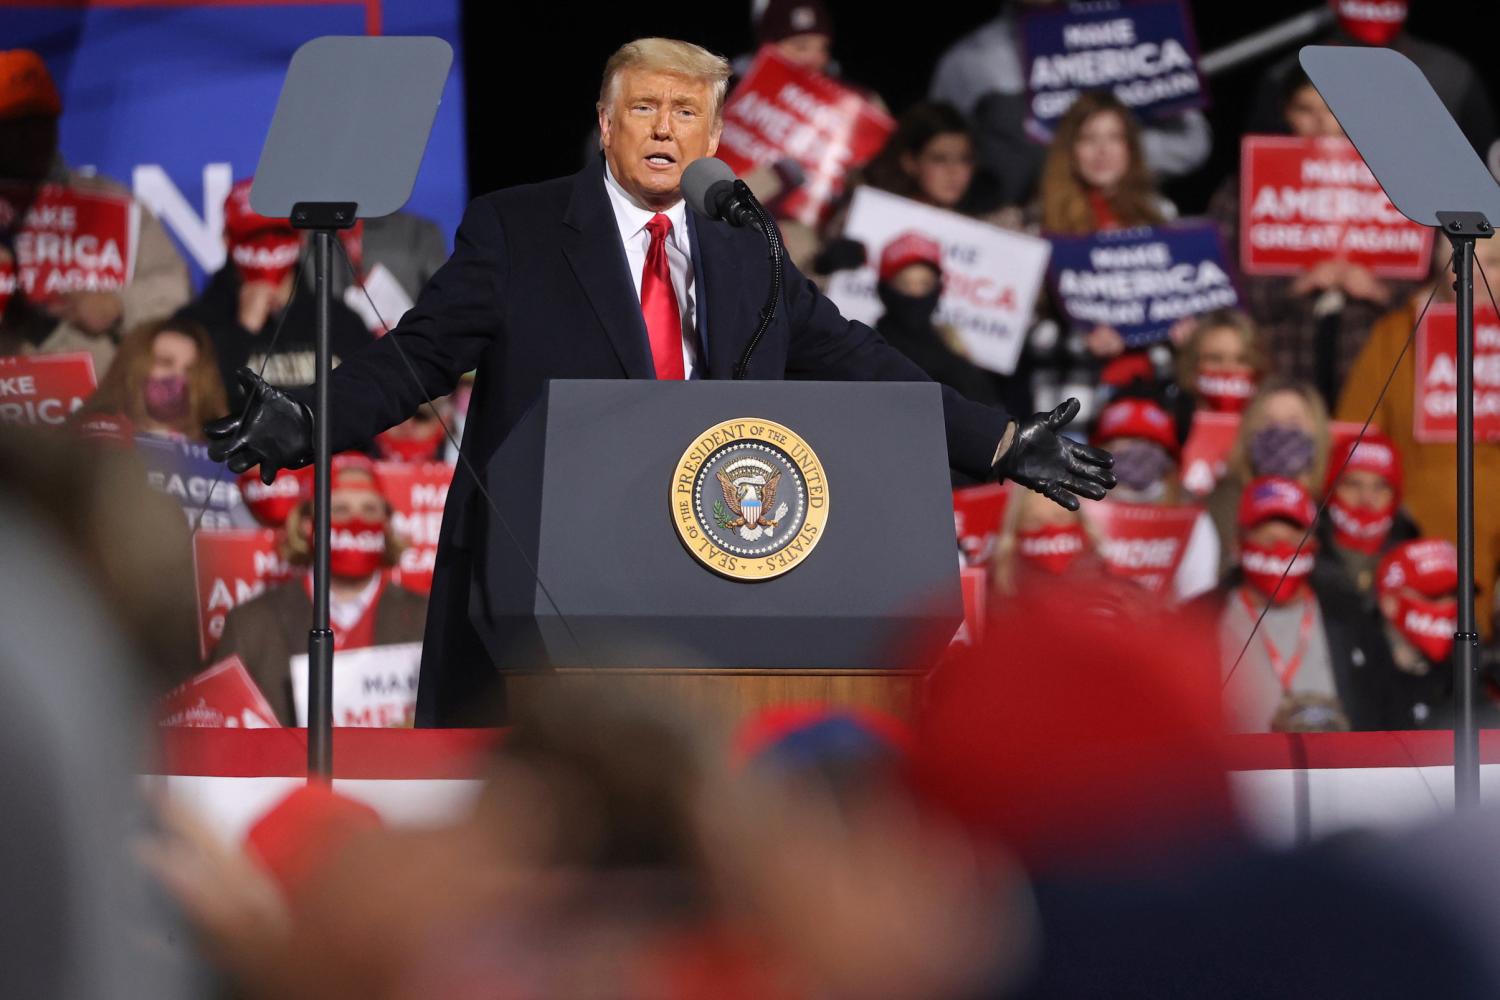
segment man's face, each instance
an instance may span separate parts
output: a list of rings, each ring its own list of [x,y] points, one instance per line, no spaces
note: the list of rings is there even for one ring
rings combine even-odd
[[[791,36],[774,44],[778,52],[792,63],[816,73],[824,73],[831,59],[831,37],[825,34],[808,32]]]
[[[716,152],[721,128],[713,121],[712,83],[668,73],[629,68],[619,72],[614,84],[611,106],[600,110],[599,119],[602,146],[612,174],[625,190],[648,208],[663,210],[679,202],[682,172],[689,162]]]
[[[1300,137],[1343,137],[1344,133],[1338,122],[1315,87],[1309,84],[1297,90],[1287,102],[1284,112],[1286,122],[1293,134]]]
[[[36,182],[44,179],[52,167],[58,144],[58,118],[47,115],[34,115],[0,122],[0,179]]]

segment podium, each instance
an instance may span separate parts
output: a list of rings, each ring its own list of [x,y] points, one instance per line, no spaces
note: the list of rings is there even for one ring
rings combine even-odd
[[[918,674],[940,656],[963,618],[940,391],[935,384],[903,383],[554,380],[483,470],[496,509],[481,517],[470,546],[483,553],[472,580],[470,617],[515,699],[548,683],[610,683],[669,691],[684,700],[742,715],[767,704],[813,699],[901,710]]]

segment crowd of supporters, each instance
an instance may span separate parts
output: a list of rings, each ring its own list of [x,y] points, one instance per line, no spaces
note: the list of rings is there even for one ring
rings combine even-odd
[[[999,603],[1051,579],[1119,579],[1122,602],[1181,610],[1217,637],[1220,663],[1199,665],[1222,679],[1230,723],[1238,730],[1440,727],[1451,719],[1452,683],[1448,662],[1457,598],[1454,444],[1415,430],[1421,373],[1408,339],[1424,301],[1451,302],[1446,243],[1437,240],[1425,279],[1384,277],[1337,254],[1292,274],[1245,274],[1240,264],[1241,178],[1225,176],[1207,205],[1173,205],[1160,183],[1201,168],[1215,144],[1238,144],[1241,134],[1215,134],[1197,109],[1141,118],[1111,92],[1083,91],[1040,142],[1028,118],[1017,20],[1031,4],[1019,4],[953,44],[933,69],[929,100],[891,110],[861,81],[840,80],[835,17],[821,1],[772,0],[757,21],[755,41],[801,70],[835,80],[894,121],[884,148],[849,171],[828,211],[814,218],[783,212],[789,252],[821,284],[868,265],[882,312],[872,325],[932,376],[974,399],[1028,414],[1076,396],[1084,405],[1076,432],[1113,453],[1120,485],[1107,501],[1072,512],[1017,492],[980,548],[962,556]],[[279,387],[306,385],[314,378],[311,273],[298,231],[249,207],[249,177],[236,182],[223,206],[225,264],[196,292],[165,228],[115,181],[71,170],[58,152],[58,121],[65,112],[46,65],[29,51],[0,52],[0,172],[15,219],[41,190],[123,199],[132,214],[132,263],[119,287],[41,294],[16,283],[14,238],[0,248],[0,352],[10,355],[86,352],[99,387],[69,419],[75,430],[123,443],[201,441],[203,423],[238,404],[237,369],[248,366]],[[1054,288],[1042,288],[1014,366],[998,371],[937,317],[949,272],[942,243],[915,221],[882,245],[867,245],[844,231],[852,199],[866,187],[981,224],[1050,238],[1091,236],[1202,218],[1219,228],[1241,305],[1183,316],[1155,343],[1135,343],[1110,324],[1072,320]],[[461,434],[466,396],[462,390],[340,460],[333,491],[334,622],[342,649],[419,642],[423,610],[421,573],[403,575],[406,518],[385,483],[394,467],[441,462],[453,453],[443,426]],[[199,529],[218,489],[252,517],[226,526],[265,529],[263,553],[280,568],[232,600],[201,640],[203,665],[237,654],[283,725],[295,722],[286,663],[299,647],[311,611],[303,575],[310,534],[307,477],[287,474],[268,488],[253,477],[180,496],[189,524]],[[394,325],[445,257],[445,239],[429,221],[399,214],[345,232],[337,259],[331,342],[337,360]],[[1335,42],[1390,44],[1419,62],[1481,155],[1496,138],[1496,118],[1475,72],[1458,56],[1395,27],[1375,38],[1354,18],[1333,29]],[[1245,131],[1340,141],[1340,125],[1295,60],[1269,66]],[[1165,574],[1146,582],[1120,571],[1106,507],[1150,508],[1184,526]],[[1500,484],[1500,447],[1483,439],[1476,449],[1478,621],[1488,644],[1494,630],[1500,523],[1488,498]],[[774,210],[806,181],[791,160],[765,164],[748,178]],[[1500,252],[1480,240],[1479,262],[1500,275]]]

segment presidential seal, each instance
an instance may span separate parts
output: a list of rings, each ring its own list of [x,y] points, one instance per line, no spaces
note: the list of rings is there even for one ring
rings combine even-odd
[[[687,448],[677,466],[671,488],[671,512],[679,537],[689,552],[709,569],[729,578],[748,581],[769,579],[800,565],[821,539],[827,517],[828,491],[820,461],[805,441],[783,425],[749,416],[726,421],[709,428]]]

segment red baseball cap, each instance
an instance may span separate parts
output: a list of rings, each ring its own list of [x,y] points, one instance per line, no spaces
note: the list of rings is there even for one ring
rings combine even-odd
[[[1399,503],[1402,494],[1403,480],[1400,455],[1393,441],[1380,431],[1369,428],[1356,446],[1356,439],[1349,439],[1335,446],[1330,456],[1328,489],[1333,489],[1343,472],[1356,471],[1374,472],[1390,484]]]
[[[1244,489],[1238,511],[1238,525],[1242,530],[1253,528],[1273,518],[1283,518],[1304,529],[1312,525],[1316,516],[1316,508],[1306,489],[1296,481],[1283,477],[1267,476],[1255,479]]]
[[[1119,438],[1140,438],[1159,444],[1175,458],[1179,455],[1181,446],[1176,433],[1174,422],[1165,409],[1152,400],[1141,398],[1123,398],[1110,403],[1100,414],[1090,439],[1095,445]]]
[[[903,268],[916,263],[928,264],[941,274],[942,247],[937,241],[922,233],[915,231],[908,231],[898,236],[885,246],[881,253],[878,266],[878,281],[887,282]]]
[[[0,120],[37,116],[58,117],[61,113],[60,96],[54,80],[40,54],[26,49],[0,50]]]
[[[260,215],[251,208],[250,195],[253,178],[246,178],[235,183],[231,188],[224,205],[224,232],[230,243],[240,243],[253,236],[264,233],[283,233],[295,239],[298,234],[287,219],[274,219]]]
[[[1382,559],[1376,574],[1377,592],[1382,595],[1407,585],[1427,597],[1437,597],[1456,591],[1459,583],[1457,551],[1451,543],[1443,539],[1426,538],[1406,542],[1396,546]]]

